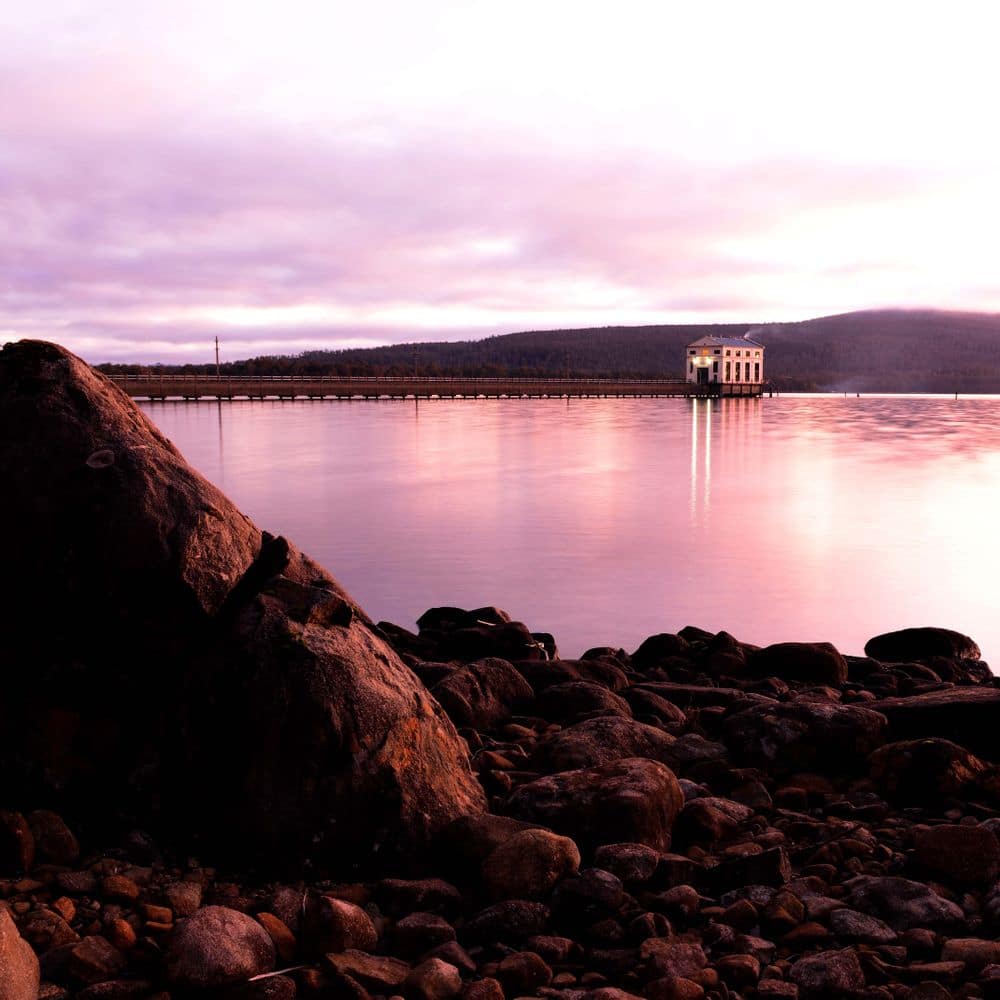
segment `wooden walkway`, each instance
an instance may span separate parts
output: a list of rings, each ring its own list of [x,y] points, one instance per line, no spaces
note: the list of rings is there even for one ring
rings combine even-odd
[[[733,396],[759,397],[772,391],[767,384],[700,385],[676,379],[623,380],[619,379],[410,377],[310,377],[288,376],[236,377],[203,375],[112,376],[113,381],[134,398],[161,399],[328,399],[483,398],[642,397],[704,397]]]

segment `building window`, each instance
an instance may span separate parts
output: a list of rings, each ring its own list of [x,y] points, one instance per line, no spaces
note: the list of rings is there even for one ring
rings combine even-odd
[[[713,353],[715,354],[713,355],[721,355],[721,353],[722,353],[720,349],[715,349]]]
[[[745,381],[750,381],[750,363],[748,360],[745,364]]]
[[[697,351],[693,350],[689,350],[689,355],[695,355]]]
[[[754,372],[754,381],[759,383],[760,379],[760,363],[755,361]]]
[[[738,361],[735,363],[734,376],[734,381],[739,382],[740,380],[740,364]]]
[[[731,362],[726,360],[725,367],[724,382],[731,382]]]
[[[689,362],[689,373],[693,373],[694,369],[694,367],[693,362]]]
[[[713,361],[713,365],[712,367],[713,373],[717,375],[719,370],[719,362],[717,361]]]
[[[759,350],[754,352],[755,356],[756,357],[760,357],[761,353]]]
[[[731,350],[726,349],[725,354],[728,358],[732,353]]]

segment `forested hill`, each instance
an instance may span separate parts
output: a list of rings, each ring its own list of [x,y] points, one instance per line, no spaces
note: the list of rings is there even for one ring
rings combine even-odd
[[[315,350],[292,357],[261,357],[222,366],[229,374],[393,374],[546,375],[681,377],[685,344],[703,335],[741,336],[748,333],[768,346],[766,376],[781,388],[848,391],[1000,392],[1000,315],[922,310],[882,310],[858,312],[782,324],[678,325],[597,328],[515,333],[475,341],[422,343],[337,351]],[[138,366],[106,365],[103,371],[136,372]],[[206,366],[184,366],[165,370],[213,370]]]

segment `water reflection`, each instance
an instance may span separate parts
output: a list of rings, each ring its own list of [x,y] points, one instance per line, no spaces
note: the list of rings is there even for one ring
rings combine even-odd
[[[410,624],[431,604],[499,604],[537,628],[553,631],[567,655],[603,643],[633,647],[648,634],[694,623],[760,643],[789,639],[826,639],[853,653],[874,633],[907,625],[936,624],[961,629],[1000,657],[1000,626],[995,617],[992,575],[1000,553],[995,510],[1000,488],[1000,401],[983,399],[783,397],[759,400],[511,400],[497,401],[156,403],[144,408],[188,458],[267,530],[285,533],[336,573],[373,616]]]

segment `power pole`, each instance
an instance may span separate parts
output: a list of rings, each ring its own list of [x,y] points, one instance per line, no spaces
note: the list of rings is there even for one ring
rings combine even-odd
[[[215,358],[216,376],[219,377],[220,375],[219,350],[219,340],[217,335],[215,338]]]

